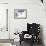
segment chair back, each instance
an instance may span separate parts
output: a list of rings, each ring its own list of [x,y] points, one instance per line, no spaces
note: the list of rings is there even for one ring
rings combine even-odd
[[[35,35],[39,34],[40,30],[40,24],[33,23],[31,24],[27,23],[27,30],[30,35],[34,34]]]

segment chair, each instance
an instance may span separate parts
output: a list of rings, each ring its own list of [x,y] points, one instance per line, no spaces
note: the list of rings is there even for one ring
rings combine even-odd
[[[40,24],[33,23],[31,24],[27,23],[27,31],[22,31],[22,34],[18,35],[20,36],[20,45],[22,41],[25,41],[24,35],[27,34],[31,35],[32,37],[28,40],[31,41],[32,46],[34,42],[38,42],[39,44],[39,38],[40,28]],[[28,39],[27,37],[26,41]]]

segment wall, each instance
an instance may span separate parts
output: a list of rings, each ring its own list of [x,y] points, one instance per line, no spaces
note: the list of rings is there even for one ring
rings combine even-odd
[[[0,0],[0,3],[8,3],[8,0]]]
[[[5,11],[8,7],[7,7],[7,4],[6,5],[1,3],[7,3],[8,2],[8,0],[0,0],[0,10],[1,12],[0,12],[0,27],[2,27],[7,24],[5,23],[6,21],[5,21],[6,18],[5,17],[6,17],[6,11]],[[5,31],[2,32],[2,31],[0,31],[0,39],[9,39],[9,32]],[[13,46],[10,43],[0,43],[0,46]],[[4,18],[1,18],[3,16]],[[3,22],[4,20],[5,22]],[[3,15],[1,16],[1,15]],[[3,12],[3,13],[2,12]],[[5,18],[5,19],[4,18]],[[2,24],[3,24],[3,25]],[[1,26],[2,25],[2,26]]]
[[[34,23],[32,22],[36,23],[40,23],[42,26],[44,38],[45,43],[46,41],[46,36],[45,38],[46,28],[46,22],[45,9],[45,4],[42,4],[40,0],[10,0],[9,3],[9,24],[10,22],[9,26],[9,30],[11,33],[10,34],[11,38],[15,38],[13,36],[14,34],[13,33],[18,30],[20,32],[23,30],[27,30],[27,26],[26,28],[27,25],[27,21],[29,23]],[[14,9],[27,9],[27,19],[14,19]]]
[[[35,23],[40,23],[42,25],[44,38],[45,43],[46,45],[46,35],[45,37],[46,31],[46,22],[45,9],[45,4],[42,4],[40,0],[8,0],[8,1],[4,0],[4,2],[6,1],[7,3],[9,1],[9,13],[8,11],[9,15],[8,13],[9,20],[8,18],[9,22],[8,23],[9,29],[8,29],[10,33],[11,38],[15,38],[13,36],[13,34],[17,29],[20,33],[22,30],[26,30],[27,28],[26,29],[27,23],[27,22],[30,23],[37,22]],[[14,9],[27,9],[27,19],[14,19]],[[2,3],[3,0],[1,1]],[[44,2],[45,2],[45,1],[44,0]]]
[[[45,45],[46,46],[46,30],[42,33],[44,33],[44,37]],[[46,14],[46,0],[44,0],[44,7],[45,5],[44,9],[45,8],[44,12],[45,10],[44,14],[45,12],[45,16]]]
[[[1,4],[0,2],[0,39],[9,39],[9,32],[5,30],[7,30],[7,14],[8,4]]]

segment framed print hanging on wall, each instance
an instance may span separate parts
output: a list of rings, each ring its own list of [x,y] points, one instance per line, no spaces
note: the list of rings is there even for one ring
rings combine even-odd
[[[19,19],[26,19],[27,17],[27,9],[14,9],[14,18]]]

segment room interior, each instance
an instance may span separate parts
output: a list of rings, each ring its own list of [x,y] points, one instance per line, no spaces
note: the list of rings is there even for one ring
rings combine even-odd
[[[45,15],[46,15],[45,11],[46,12],[46,0],[0,0],[0,46],[6,46],[7,45],[7,46],[33,46],[25,42],[24,42],[25,40],[23,39],[23,41],[20,43],[21,40],[20,40],[21,38],[20,38],[20,35],[24,36],[27,35],[27,37],[25,37],[26,40],[27,41],[27,39],[29,39],[29,41],[31,40],[29,38],[31,37],[35,41],[33,38],[35,38],[35,37],[40,37],[41,40],[42,40],[42,43],[43,45],[42,46],[44,46],[45,45],[46,46],[46,16]],[[36,25],[40,24],[40,36],[37,36],[33,33],[34,34],[26,33],[24,35],[22,35],[22,33],[24,31],[24,32],[30,31],[31,32],[31,30],[36,33],[35,30],[39,30],[39,26],[38,29],[37,28],[36,29],[34,28],[36,26],[37,27]],[[29,28],[27,28],[27,26],[28,24],[27,23],[28,23],[32,25],[32,23],[34,23],[36,24],[34,27],[33,26],[31,26]],[[28,37],[30,35],[30,37]],[[38,40],[39,42],[40,40]],[[24,38],[24,37],[21,37]],[[30,28],[32,28],[30,29]],[[39,33],[38,34],[39,35]],[[2,13],[3,13],[3,14]],[[2,17],[3,17],[3,18]],[[29,30],[28,29],[29,29]],[[34,31],[33,30],[34,30]],[[36,41],[37,41],[37,40]],[[31,42],[30,42],[31,43]],[[37,45],[36,45],[37,46]],[[41,46],[41,45],[40,46]]]

